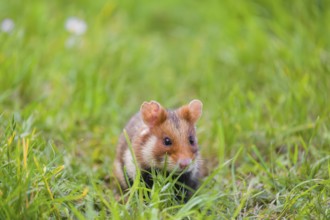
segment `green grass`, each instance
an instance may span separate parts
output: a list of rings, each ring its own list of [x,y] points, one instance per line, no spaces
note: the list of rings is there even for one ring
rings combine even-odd
[[[16,23],[12,33],[0,33],[0,219],[31,219],[44,218],[105,219],[237,219],[330,219],[330,52],[330,4],[327,0],[275,1],[161,1],[45,1],[37,0],[32,2],[0,0],[0,21],[9,17]],[[147,192],[142,183],[135,184],[129,194],[122,196],[128,203],[117,203],[112,168],[118,136],[129,117],[137,111],[143,101],[156,100],[168,107],[176,107],[187,103],[195,97],[204,102],[203,116],[198,123],[198,139],[208,174],[202,181],[202,186],[190,201],[185,204],[173,200],[173,187],[161,177],[144,203],[143,195]],[[71,47],[66,46],[72,34],[65,31],[65,22],[72,15],[84,20],[88,26],[86,33],[75,37],[76,43]]]

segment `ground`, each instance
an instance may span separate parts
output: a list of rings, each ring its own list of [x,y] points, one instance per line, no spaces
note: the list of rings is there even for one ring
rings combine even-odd
[[[72,218],[77,219],[226,219],[230,218],[275,219],[330,219],[330,107],[329,103],[330,77],[330,5],[328,0],[276,1],[162,1],[41,1],[0,0],[0,219]],[[188,203],[173,201],[171,184],[159,176],[159,184],[150,192],[151,198],[144,198],[145,188],[138,181],[129,193],[118,203],[112,169],[118,137],[129,117],[137,111],[143,101],[156,100],[171,109],[187,103],[196,97],[204,102],[203,115],[197,126],[200,149],[207,170],[200,189]]]

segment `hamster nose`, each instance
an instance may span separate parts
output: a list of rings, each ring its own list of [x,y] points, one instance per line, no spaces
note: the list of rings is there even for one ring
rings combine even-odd
[[[187,158],[183,159],[179,159],[178,163],[181,169],[183,169],[187,167],[192,161],[190,158]]]

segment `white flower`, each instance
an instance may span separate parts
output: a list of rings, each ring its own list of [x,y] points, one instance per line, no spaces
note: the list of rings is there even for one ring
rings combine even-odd
[[[8,18],[4,19],[1,23],[1,28],[0,30],[4,32],[9,33],[14,29],[15,25],[13,21],[14,20],[12,20]]]
[[[78,18],[74,17],[69,17],[66,21],[65,26],[66,30],[71,33],[77,35],[81,35],[85,33],[87,29],[87,24],[82,20]]]

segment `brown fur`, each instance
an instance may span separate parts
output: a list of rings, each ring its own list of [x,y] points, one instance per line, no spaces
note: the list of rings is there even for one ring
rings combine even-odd
[[[188,139],[189,135],[195,135],[195,130],[193,126],[189,123],[183,120],[179,121],[180,125],[179,130],[171,120],[167,120],[162,124],[155,128],[151,129],[151,133],[160,138],[158,140],[156,144],[157,146],[154,151],[154,155],[158,160],[166,154],[172,158],[174,162],[177,162],[179,158],[191,158],[193,161],[195,158],[194,147],[189,146]],[[172,141],[172,147],[164,146],[163,140],[164,137],[169,137]],[[180,131],[188,131],[185,133],[180,133]]]
[[[174,111],[166,110],[158,103],[154,101],[148,102],[144,102],[141,106],[140,112],[133,116],[125,127],[125,129],[132,145],[133,150],[136,157],[137,163],[140,169],[149,169],[155,166],[155,168],[161,168],[166,155],[172,164],[172,169],[183,160],[191,159],[192,161],[196,160],[197,167],[193,167],[193,173],[196,172],[196,177],[190,177],[196,179],[199,175],[199,154],[195,128],[195,124],[201,115],[202,111],[202,103],[198,100],[193,100],[192,102]],[[132,162],[128,160],[127,156],[128,146],[124,135],[122,133],[118,142],[117,151],[117,155],[115,163],[115,174],[123,189],[127,189],[127,184],[125,183],[123,171],[124,166],[129,166],[130,172],[135,171],[131,166]],[[171,146],[166,146],[164,143],[164,137],[170,138],[172,142]],[[194,139],[195,144],[191,145],[189,141],[191,135]],[[133,175],[128,177],[134,179]],[[150,142],[152,139],[156,143]],[[150,151],[146,150],[149,146]]]

